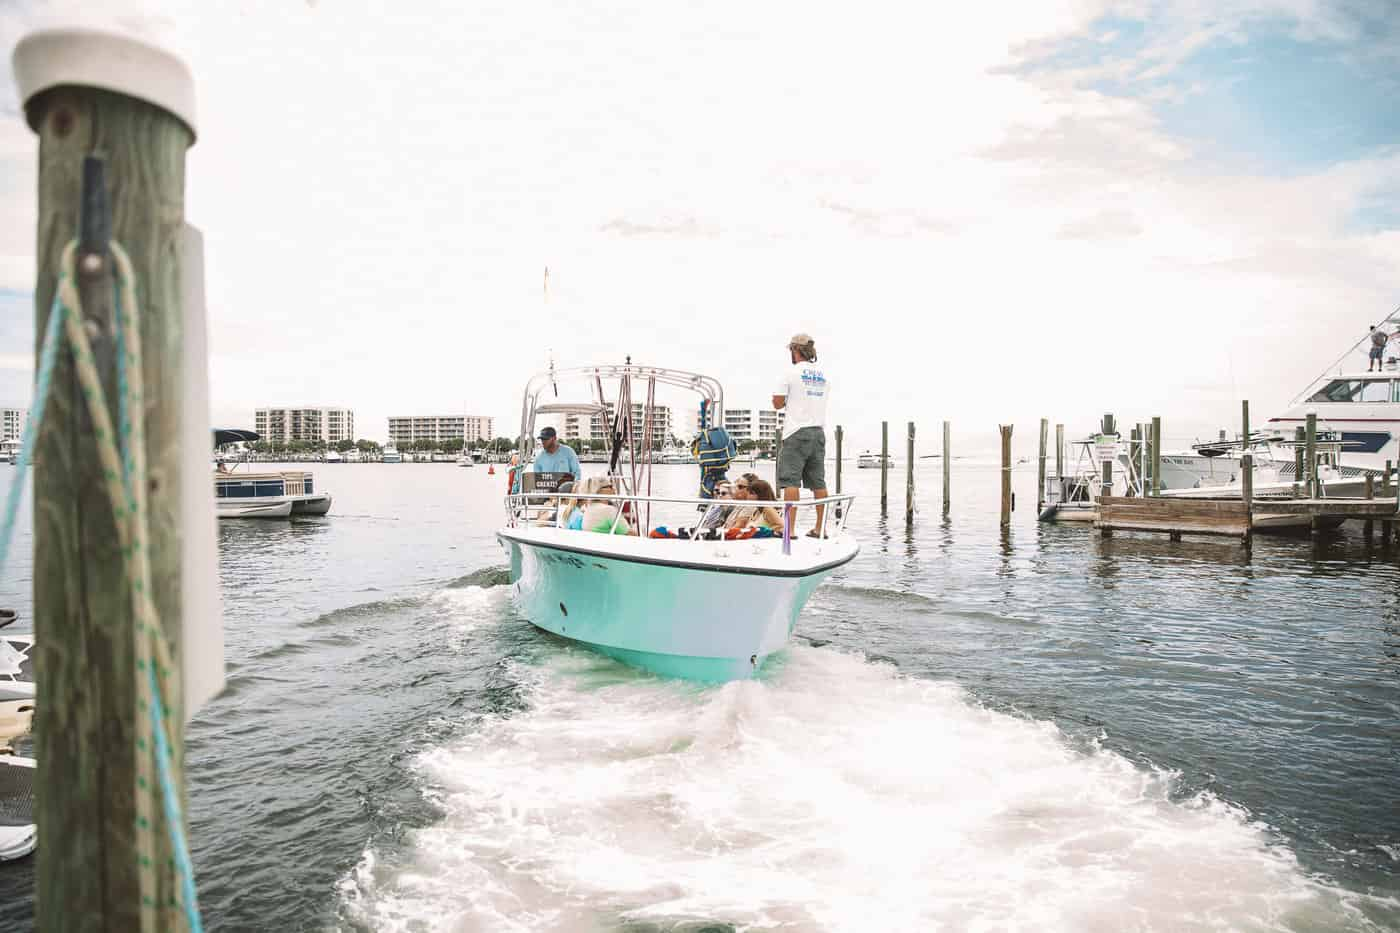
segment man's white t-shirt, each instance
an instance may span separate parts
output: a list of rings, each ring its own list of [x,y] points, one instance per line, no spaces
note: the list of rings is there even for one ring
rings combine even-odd
[[[824,367],[813,361],[801,361],[788,367],[773,394],[786,397],[783,436],[788,437],[804,427],[824,428],[830,384]]]

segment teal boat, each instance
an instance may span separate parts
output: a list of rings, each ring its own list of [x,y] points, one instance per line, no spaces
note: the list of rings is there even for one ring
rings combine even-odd
[[[543,372],[527,383],[522,411],[522,437],[527,439],[527,460],[541,417],[563,424],[570,418],[597,418],[613,449],[604,474],[571,488],[553,474],[523,473],[519,489],[506,496],[507,521],[497,537],[509,556],[513,598],[521,614],[534,625],[623,662],[665,676],[716,683],[755,676],[767,658],[784,647],[808,598],[827,576],[856,557],[860,545],[845,531],[853,496],[825,498],[824,537],[811,537],[795,528],[815,526],[817,503],[808,498],[789,510],[780,502],[744,501],[741,506],[710,498],[680,498],[649,495],[653,451],[640,441],[641,425],[652,425],[657,387],[698,392],[704,423],[723,424],[723,392],[717,380],[699,374],[628,364]],[[736,509],[754,510],[776,508],[787,526],[781,534],[760,534],[755,526],[724,528]],[[582,402],[543,401],[545,390],[558,399],[560,385],[585,385],[590,396]],[[593,517],[593,531],[579,528],[578,513]],[[643,387],[645,403],[633,406],[633,389]],[[611,491],[592,491],[605,482]]]

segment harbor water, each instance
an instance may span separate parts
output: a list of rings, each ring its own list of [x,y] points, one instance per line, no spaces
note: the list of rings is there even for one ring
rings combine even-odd
[[[1122,535],[1106,540],[1081,527],[1036,524],[1034,464],[1016,468],[1019,511],[1006,533],[997,528],[998,472],[993,462],[956,461],[952,518],[941,518],[939,461],[919,461],[917,523],[904,527],[902,464],[891,477],[890,519],[879,517],[878,470],[858,470],[846,463],[845,487],[861,496],[850,524],[864,550],[815,594],[789,646],[754,681],[707,687],[651,677],[537,631],[513,611],[497,529],[504,476],[443,464],[317,466],[317,484],[336,496],[326,519],[219,522],[229,687],[190,724],[187,751],[191,837],[206,924],[211,930],[588,931],[1037,929],[1042,930],[1364,930],[1400,928],[1400,550],[1368,546],[1356,529],[1316,539],[1258,537],[1251,555],[1234,542]],[[0,929],[26,930],[32,922],[33,859],[0,865]],[[29,528],[23,528],[0,597],[31,621]],[[658,467],[659,493],[691,494],[695,467]]]

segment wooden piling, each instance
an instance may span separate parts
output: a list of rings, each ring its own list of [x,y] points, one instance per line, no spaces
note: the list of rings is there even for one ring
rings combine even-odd
[[[942,494],[943,508],[943,513],[946,517],[950,511],[951,477],[951,456],[950,433],[950,422],[945,420],[942,424],[942,458],[943,486]]]
[[[1375,498],[1374,477],[1367,473],[1364,480],[1364,499],[1371,500]],[[1374,532],[1374,521],[1368,518],[1363,523],[1363,535],[1368,543],[1372,540]]]
[[[1385,460],[1385,472],[1382,478],[1381,491],[1382,498],[1389,498],[1393,495],[1391,483],[1392,461]],[[1381,522],[1381,539],[1383,545],[1388,546],[1391,542],[1392,533],[1394,524],[1394,516],[1391,520]]]
[[[913,525],[915,508],[914,501],[915,432],[915,424],[911,420],[908,424],[906,477],[906,525]]]
[[[138,715],[135,627],[128,572],[97,452],[97,441],[69,350],[59,352],[38,442],[34,480],[34,596],[37,684],[35,724],[38,930],[183,930],[169,831],[161,809],[138,813],[140,772],[153,778],[150,722]],[[30,94],[21,75],[27,121],[39,136],[37,270],[35,293],[36,352],[48,322],[65,244],[78,235],[83,157],[102,154],[110,200],[110,232],[131,258],[140,304],[142,408],[131,415],[144,421],[152,598],[176,662],[161,681],[175,790],[183,802],[184,724],[180,653],[181,606],[180,447],[183,330],[180,256],[186,151],[194,139],[191,127],[164,108],[123,93],[65,82]],[[115,424],[117,381],[112,260],[79,257],[82,314]],[[106,37],[140,65],[182,76],[192,100],[192,82],[182,64],[159,50]],[[52,34],[31,36],[14,50],[17,76],[25,55],[52,56]],[[145,867],[136,858],[138,833],[150,835],[155,856]],[[143,925],[143,878],[154,906]],[[209,482],[208,475],[187,477],[188,482]]]
[[[835,429],[836,453],[835,482],[835,490],[837,495],[840,495],[842,490],[842,464],[843,442],[843,429],[841,425],[837,425]]]
[[[1048,419],[1042,418],[1040,422],[1037,482],[1037,506],[1036,511],[1037,517],[1043,511],[1045,502],[1045,489],[1047,458],[1048,428]]]
[[[880,506],[882,515],[887,514],[888,488],[888,476],[889,446],[888,421],[882,421],[882,441],[880,471],[881,471],[880,493]]]
[[[1320,493],[1318,478],[1318,468],[1316,442],[1317,434],[1317,417],[1315,413],[1310,413],[1306,415],[1305,438],[1305,455],[1307,483],[1306,487],[1308,498],[1320,498]]]
[[[1306,482],[1305,459],[1306,429],[1299,425],[1295,430],[1295,476],[1293,494],[1295,498],[1301,496]]]
[[[1056,477],[1061,489],[1064,490],[1064,426],[1061,422],[1056,425]]]
[[[1131,429],[1129,449],[1130,477],[1139,470],[1142,460],[1142,425],[1136,425]],[[1134,486],[1129,482],[1126,489],[1125,497],[1134,497]],[[1144,494],[1146,490],[1145,478],[1139,475],[1139,484],[1143,487]]]
[[[1113,459],[1107,459],[1102,463],[1101,496],[1113,496]],[[1115,428],[1115,422],[1112,414],[1105,414],[1102,419],[1100,435],[1105,436],[1110,436],[1114,434]]]
[[[1246,452],[1241,457],[1241,486],[1245,520],[1244,523],[1243,542],[1246,547],[1251,546],[1252,536],[1252,520],[1254,500],[1253,491],[1253,458],[1251,453]]]
[[[1251,432],[1248,400],[1242,400],[1242,431],[1241,435],[1242,449],[1242,453],[1248,453],[1250,449],[1250,436]]]
[[[999,426],[1001,436],[1001,495],[1000,524],[1004,527],[1010,524],[1012,507],[1011,460],[1011,442],[1013,425],[1003,425]]]
[[[1151,487],[1153,496],[1159,496],[1161,491],[1161,418],[1155,415],[1152,419],[1150,444],[1151,448]]]

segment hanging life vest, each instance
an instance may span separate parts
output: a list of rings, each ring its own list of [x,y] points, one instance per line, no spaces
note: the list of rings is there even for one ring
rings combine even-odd
[[[726,478],[727,468],[737,455],[737,445],[724,428],[712,427],[700,432],[692,442],[691,451],[700,468],[700,497],[706,499],[713,498],[716,484]]]

